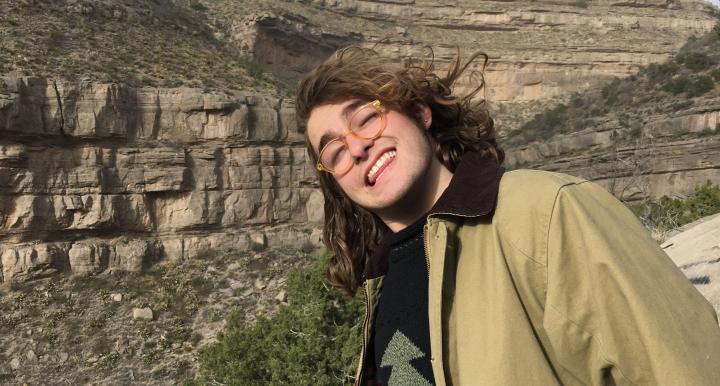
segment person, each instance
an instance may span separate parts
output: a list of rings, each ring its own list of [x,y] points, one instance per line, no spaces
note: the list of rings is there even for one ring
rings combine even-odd
[[[717,385],[720,381],[720,330],[714,310],[681,273],[626,207],[596,184],[564,174],[527,170],[505,171],[492,120],[480,95],[484,88],[482,72],[489,58],[478,52],[462,63],[459,54],[443,77],[436,73],[432,58],[420,62],[398,61],[367,48],[347,47],[337,52],[300,80],[296,100],[297,120],[306,133],[308,152],[317,169],[324,200],[324,243],[333,254],[327,273],[328,282],[351,296],[361,287],[367,299],[356,385]],[[467,73],[474,85],[464,96],[456,92],[456,82]],[[476,62],[481,70],[468,70]]]

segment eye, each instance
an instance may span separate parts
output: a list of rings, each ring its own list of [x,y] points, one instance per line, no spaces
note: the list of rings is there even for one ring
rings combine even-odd
[[[363,127],[371,123],[376,119],[379,117],[379,113],[375,110],[373,108],[373,111],[365,117],[362,123],[362,125]]]
[[[328,168],[333,169],[346,160],[347,149],[343,142],[336,140],[328,143],[322,153],[321,162]]]
[[[352,128],[357,131],[372,125],[375,121],[376,122],[380,115],[376,109],[371,107],[366,107],[361,110],[356,114],[351,123]]]
[[[323,157],[330,161],[335,161],[339,158],[341,153],[343,150],[343,146],[330,146],[326,151],[326,155],[327,156]]]

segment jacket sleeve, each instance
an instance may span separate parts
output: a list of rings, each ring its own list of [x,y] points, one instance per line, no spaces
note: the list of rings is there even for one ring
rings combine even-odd
[[[589,181],[563,186],[557,194],[548,227],[547,262],[547,289],[543,324],[564,379],[575,379],[578,384],[605,385],[720,385],[720,329],[714,309],[689,282],[628,209],[605,190]]]

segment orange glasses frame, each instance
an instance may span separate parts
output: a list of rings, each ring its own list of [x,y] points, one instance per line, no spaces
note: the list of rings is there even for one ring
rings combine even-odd
[[[348,148],[346,137],[351,134],[360,139],[373,140],[379,137],[386,127],[385,112],[381,109],[382,103],[377,99],[361,106],[353,113],[348,121],[348,126],[342,134],[328,142],[320,151],[316,165],[315,164],[317,170],[327,172],[333,174],[345,174],[354,166],[351,162],[349,167],[341,172],[330,169],[323,165],[321,161],[324,153],[333,142],[340,141]],[[351,123],[358,113],[368,106],[372,106],[374,108],[380,113],[381,123],[381,128],[373,137],[365,137],[360,135],[352,129]]]

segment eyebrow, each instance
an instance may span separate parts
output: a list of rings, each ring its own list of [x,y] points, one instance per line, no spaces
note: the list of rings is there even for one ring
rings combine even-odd
[[[355,100],[344,107],[341,114],[343,118],[347,121],[357,108],[367,103],[367,102],[357,99],[359,100]],[[319,144],[318,151],[321,151],[326,144],[333,139],[337,137],[327,132],[322,135]]]

